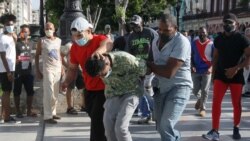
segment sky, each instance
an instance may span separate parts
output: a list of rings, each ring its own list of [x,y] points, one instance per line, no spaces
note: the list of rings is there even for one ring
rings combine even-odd
[[[35,10],[39,9],[40,1],[41,0],[33,0],[31,1],[32,3],[32,9]]]

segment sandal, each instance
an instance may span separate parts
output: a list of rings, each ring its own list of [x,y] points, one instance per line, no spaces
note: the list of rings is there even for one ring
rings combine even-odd
[[[66,112],[67,114],[76,115],[79,113],[72,107],[70,108],[68,108]]]

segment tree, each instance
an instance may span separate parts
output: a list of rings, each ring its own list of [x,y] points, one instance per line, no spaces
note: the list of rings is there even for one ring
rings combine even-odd
[[[129,0],[115,0],[115,4],[116,18],[118,19],[119,29],[119,34],[122,35],[124,34],[123,29],[123,25],[125,24],[126,12],[127,7],[129,2]]]

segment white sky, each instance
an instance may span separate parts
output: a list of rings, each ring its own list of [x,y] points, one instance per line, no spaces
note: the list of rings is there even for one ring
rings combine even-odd
[[[40,0],[31,0],[32,4],[32,9],[35,10],[39,9],[40,4]]]

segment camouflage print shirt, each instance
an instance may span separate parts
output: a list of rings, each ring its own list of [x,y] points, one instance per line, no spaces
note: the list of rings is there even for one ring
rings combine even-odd
[[[146,71],[146,65],[144,60],[143,59],[139,59],[132,55],[126,52],[120,51],[116,51],[114,52],[110,52],[109,54],[111,58],[112,62],[112,71],[110,75],[106,78],[103,78],[106,87],[105,88],[105,96],[108,98],[115,96],[118,96],[126,94],[140,94],[139,79],[139,77],[145,75]]]

